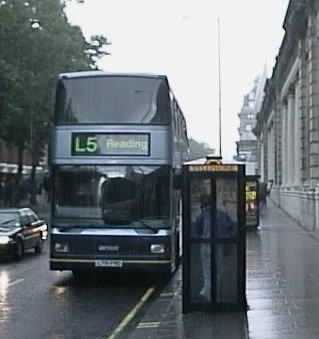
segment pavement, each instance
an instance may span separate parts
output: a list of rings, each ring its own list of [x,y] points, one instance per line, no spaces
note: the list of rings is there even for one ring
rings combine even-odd
[[[177,338],[198,339],[202,338],[229,339],[319,339],[319,233],[307,231],[270,201],[266,210],[262,213],[260,226],[258,230],[247,232],[247,294],[248,312],[210,313],[198,312],[182,314],[182,292],[181,267],[176,273],[173,278],[159,296],[153,300],[138,322],[134,331],[129,335],[129,339],[170,339]]]

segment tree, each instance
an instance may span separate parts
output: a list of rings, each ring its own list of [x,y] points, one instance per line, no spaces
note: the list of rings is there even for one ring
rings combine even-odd
[[[21,176],[23,161],[23,152],[27,147],[32,153],[32,172],[31,176],[34,184],[35,170],[44,147],[48,140],[49,122],[52,118],[55,85],[57,74],[64,72],[88,70],[97,68],[97,60],[108,53],[104,48],[110,43],[104,36],[95,35],[87,42],[79,27],[70,25],[65,14],[65,1],[55,0],[4,0],[0,4],[0,138],[19,149],[19,172]]]
[[[215,149],[211,148],[208,144],[203,142],[199,142],[192,138],[190,138],[190,160],[193,160],[205,157],[208,155],[216,154],[215,153]]]

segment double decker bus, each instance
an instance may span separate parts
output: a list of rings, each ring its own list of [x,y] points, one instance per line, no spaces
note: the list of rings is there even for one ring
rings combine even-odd
[[[50,270],[71,270],[77,276],[89,270],[109,269],[159,271],[169,273],[174,271],[178,264],[180,249],[181,217],[181,192],[178,183],[183,161],[187,160],[189,146],[185,118],[171,89],[166,76],[147,74],[117,74],[97,71],[60,74],[57,83],[54,126],[50,140],[50,175],[52,179],[50,249]]]

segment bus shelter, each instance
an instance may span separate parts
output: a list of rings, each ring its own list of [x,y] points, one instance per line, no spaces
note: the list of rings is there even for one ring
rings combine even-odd
[[[185,164],[183,168],[183,296],[183,313],[194,311],[241,311],[246,309],[246,250],[245,245],[246,241],[245,212],[245,166],[236,164],[208,163]]]
[[[246,226],[253,229],[258,227],[259,225],[260,220],[259,201],[259,176],[257,175],[250,175],[246,176],[245,192],[246,204],[245,202],[246,222]]]

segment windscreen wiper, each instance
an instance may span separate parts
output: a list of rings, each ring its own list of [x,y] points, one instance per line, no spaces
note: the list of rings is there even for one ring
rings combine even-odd
[[[3,222],[0,223],[0,225],[5,225],[10,223],[14,221],[16,221],[16,219],[11,219],[7,220]]]
[[[9,232],[7,231],[11,229],[9,228],[4,228],[0,227],[0,231],[7,232]]]
[[[64,230],[62,231],[73,229],[81,229],[89,227],[86,225],[59,225],[57,226],[53,226],[56,228],[60,230]]]
[[[152,233],[158,233],[158,229],[155,228],[148,223],[143,220],[136,220],[132,222],[132,224],[136,224],[136,223],[141,225],[146,228],[152,231],[154,232]]]
[[[117,226],[116,225],[108,224],[88,224],[84,225],[67,225],[54,226],[57,228],[62,230],[77,229],[96,229],[113,228],[117,228]]]

